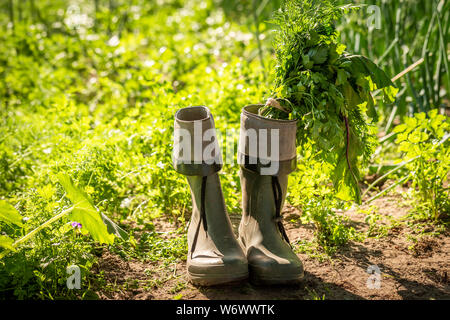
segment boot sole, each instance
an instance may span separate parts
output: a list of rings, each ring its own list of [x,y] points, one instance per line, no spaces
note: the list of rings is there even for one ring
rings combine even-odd
[[[248,279],[249,275],[248,272],[241,274],[237,274],[232,275],[228,274],[197,274],[188,272],[189,279],[194,285],[205,286],[212,286],[228,284],[237,284],[243,281]]]
[[[291,275],[275,276],[272,275],[268,276],[258,275],[258,273],[251,270],[250,271],[250,276],[249,280],[252,284],[257,285],[296,285],[302,282],[302,281],[304,277],[304,271],[300,274],[295,275],[289,274]]]

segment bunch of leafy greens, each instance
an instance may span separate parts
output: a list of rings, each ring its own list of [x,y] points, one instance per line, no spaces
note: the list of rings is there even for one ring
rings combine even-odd
[[[344,200],[353,200],[361,204],[361,198],[358,182],[360,177],[359,168],[366,165],[377,144],[375,122],[377,118],[374,100],[370,92],[381,88],[387,101],[393,101],[397,90],[387,75],[366,57],[345,52],[345,46],[339,42],[335,24],[346,12],[358,8],[351,5],[339,6],[329,0],[286,0],[275,16],[272,22],[279,27],[275,40],[275,46],[277,62],[274,87],[272,97],[259,112],[262,116],[278,119],[298,119],[298,129],[297,140],[300,145],[312,140],[319,158],[333,165],[334,169],[332,180],[338,197]]]

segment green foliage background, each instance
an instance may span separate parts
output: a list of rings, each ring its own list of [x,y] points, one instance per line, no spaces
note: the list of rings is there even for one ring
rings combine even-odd
[[[273,59],[271,25],[265,22],[279,5],[278,1],[159,0],[155,1],[134,0],[22,1],[10,0],[0,2],[0,199],[15,207],[21,215],[23,226],[0,222],[1,237],[18,239],[71,205],[58,179],[60,173],[67,174],[90,198],[95,206],[129,232],[130,240],[118,240],[107,248],[125,258],[168,263],[186,258],[185,229],[190,210],[190,195],[184,178],[171,169],[173,115],[178,108],[195,105],[207,105],[213,112],[218,131],[233,130],[238,134],[240,109],[247,104],[262,102],[269,96],[275,64]],[[93,287],[102,282],[90,273],[103,247],[70,225],[71,219],[65,218],[44,229],[15,251],[7,254],[0,262],[0,298],[94,298]],[[309,220],[316,221],[319,230],[336,230],[321,233],[320,243],[333,247],[352,238],[352,233],[347,231],[344,219],[336,216],[331,208],[344,208],[349,205],[335,200],[327,175],[330,167],[314,160],[310,148],[299,149],[299,169],[291,178],[288,199],[294,205],[304,209]],[[434,93],[434,104],[425,104],[422,90],[421,69],[400,81],[405,88],[393,119],[399,121],[424,107],[445,109],[447,75],[443,74],[445,60],[434,57],[438,82],[425,83]],[[380,58],[391,38],[391,33],[369,33],[363,26],[364,16],[354,16],[350,22],[341,24],[342,38],[354,52]],[[237,165],[226,164],[220,173],[228,211],[240,213],[240,189]],[[401,1],[392,1],[392,7],[379,0],[383,10],[400,10],[405,20],[418,19],[422,38],[435,6],[425,5],[425,15],[417,5],[404,8]],[[399,45],[412,45],[402,60],[406,64],[416,59],[422,42],[410,40],[414,32],[411,22],[398,33]],[[78,264],[84,274],[81,292],[66,290],[66,266]],[[170,238],[163,237],[154,224],[161,218],[168,219],[179,228]],[[381,64],[393,75],[403,69],[391,50]],[[394,105],[384,105],[379,127],[389,132]],[[439,53],[437,24],[430,33],[430,52]],[[398,158],[402,151],[395,149],[392,138],[383,159]],[[446,42],[449,10],[441,10]],[[360,33],[359,48],[353,41],[355,32]],[[381,157],[373,161],[380,169]],[[138,240],[135,232],[143,232]],[[431,60],[428,68],[434,68]]]

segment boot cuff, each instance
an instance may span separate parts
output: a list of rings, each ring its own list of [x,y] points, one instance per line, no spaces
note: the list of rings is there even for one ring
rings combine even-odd
[[[175,115],[174,130],[174,145],[172,157],[174,167],[177,172],[187,175],[202,175],[200,176],[210,175],[219,171],[222,167],[222,158],[218,143],[213,116],[210,111],[206,106],[192,106],[194,107],[183,108],[177,111]]]
[[[297,120],[282,120],[266,118],[258,115],[258,110],[265,105],[259,104],[257,105],[249,105],[243,108],[241,115],[241,128],[240,133],[238,159],[240,164],[246,168],[252,170],[257,171],[261,174],[276,175],[289,173],[295,170],[296,164],[296,140]],[[269,167],[275,168],[270,172]]]

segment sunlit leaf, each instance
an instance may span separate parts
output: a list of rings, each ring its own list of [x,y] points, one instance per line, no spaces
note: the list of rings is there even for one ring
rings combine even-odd
[[[13,247],[14,240],[9,237],[4,235],[0,235],[0,247],[8,250],[15,251],[17,250]]]
[[[67,194],[67,196],[72,202],[75,208],[70,214],[70,219],[78,222],[82,224],[82,228],[85,228],[95,240],[100,242],[110,244],[114,242],[114,234],[108,232],[107,226],[103,221],[102,216],[98,210],[95,207],[88,196],[81,190],[74,185],[70,177],[67,174],[61,173],[57,175],[59,181],[64,188]]]
[[[16,209],[10,204],[4,200],[0,200],[0,221],[10,225],[16,225],[20,227],[24,226],[23,225],[22,221],[22,217]]]

